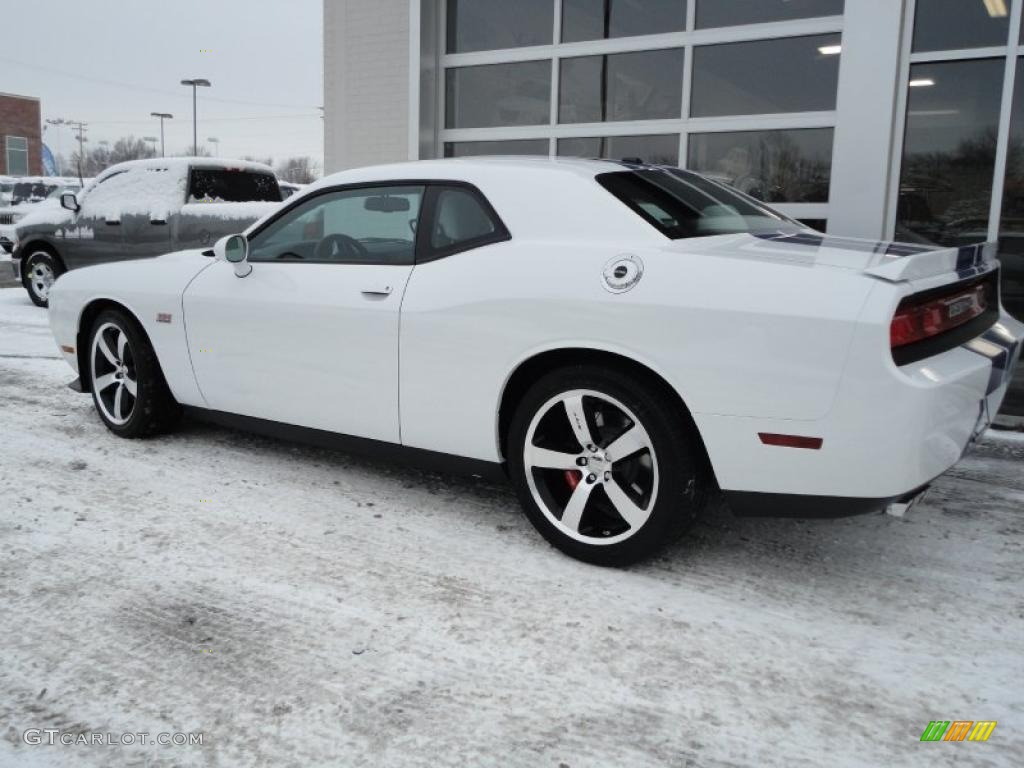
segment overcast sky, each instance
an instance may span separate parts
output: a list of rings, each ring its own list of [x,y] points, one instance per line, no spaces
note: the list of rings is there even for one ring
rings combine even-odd
[[[127,136],[159,136],[159,124],[150,112],[170,112],[176,118],[166,122],[167,154],[184,152],[192,143],[192,90],[179,84],[184,78],[207,78],[213,87],[199,89],[199,142],[214,150],[207,138],[220,138],[220,155],[228,157],[310,155],[322,163],[323,131],[319,108],[322,102],[322,0],[3,0],[3,34],[0,38],[0,91],[40,97],[43,117],[88,121],[87,135],[91,143]],[[70,155],[74,139],[71,130],[49,126],[43,138],[55,153]]]

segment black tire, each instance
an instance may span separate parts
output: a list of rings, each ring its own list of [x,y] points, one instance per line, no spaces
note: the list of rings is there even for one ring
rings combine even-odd
[[[32,247],[22,261],[22,283],[34,304],[44,308],[48,307],[48,294],[50,286],[65,270],[61,261],[50,249],[41,247]]]
[[[538,380],[521,399],[510,425],[507,454],[511,479],[528,518],[549,543],[576,559],[603,566],[625,566],[649,557],[678,538],[692,525],[713,486],[695,425],[674,399],[660,387],[616,369],[585,365],[557,369]],[[582,448],[589,465],[568,470],[528,466],[524,452],[529,432],[534,428],[531,445],[542,448],[559,441],[558,456],[571,455],[583,441],[571,425],[564,402],[556,409],[559,397],[583,390],[599,395],[579,395],[595,451]],[[638,421],[647,447],[620,457],[609,456],[606,464],[603,452]],[[569,499],[584,482],[590,485],[573,535],[566,532],[562,520],[569,510]],[[616,513],[620,506],[613,499],[613,491],[621,503],[624,488],[630,489],[627,501],[639,500],[647,519],[634,525]],[[556,510],[561,493],[563,510]],[[564,417],[566,428],[557,423]],[[637,479],[625,477],[624,470]]]
[[[168,431],[176,425],[181,415],[181,407],[174,399],[167,385],[155,352],[144,332],[136,320],[123,310],[106,310],[98,316],[91,327],[85,356],[94,404],[101,419],[110,431],[123,438],[140,438]],[[124,375],[100,390],[97,380],[119,372],[119,365],[123,365]],[[117,360],[116,366],[98,347],[97,337],[102,331],[109,350]],[[115,400],[117,387],[123,387],[128,380],[134,383],[136,393],[132,396],[126,386],[120,401]],[[117,331],[125,335],[124,353],[120,355],[115,346],[119,338]],[[114,401],[119,404],[118,413],[114,415]],[[125,420],[119,423],[117,416]]]

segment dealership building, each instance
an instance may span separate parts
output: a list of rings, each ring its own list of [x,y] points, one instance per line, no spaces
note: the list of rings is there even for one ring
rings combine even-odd
[[[722,180],[829,234],[953,245],[999,239],[1006,305],[1024,318],[1024,73],[1019,0],[325,0],[325,165],[328,172],[356,166],[413,159],[482,154],[521,154],[623,158],[680,165]]]

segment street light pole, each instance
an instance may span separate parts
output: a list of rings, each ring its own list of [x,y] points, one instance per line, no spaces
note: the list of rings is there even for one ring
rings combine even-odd
[[[169,113],[151,112],[151,115],[160,119],[160,133],[161,157],[165,157],[164,136],[164,119],[173,119],[173,115]]]
[[[193,91],[193,155],[198,155],[197,124],[197,87],[211,87],[210,81],[202,78],[195,78],[191,79],[185,79],[181,80],[181,84],[187,86],[191,86]]]

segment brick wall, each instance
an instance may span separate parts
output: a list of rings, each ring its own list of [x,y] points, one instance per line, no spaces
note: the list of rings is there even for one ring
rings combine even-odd
[[[329,173],[343,169],[379,163],[402,161],[409,159],[409,33],[410,29],[409,0],[324,0],[325,171]]]
[[[8,175],[6,145],[6,136],[22,137],[28,139],[28,175],[42,175],[42,147],[40,102],[34,98],[16,96],[0,93],[0,175]]]

